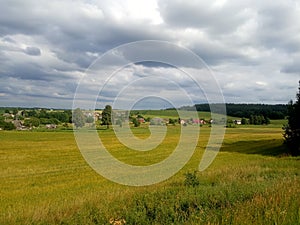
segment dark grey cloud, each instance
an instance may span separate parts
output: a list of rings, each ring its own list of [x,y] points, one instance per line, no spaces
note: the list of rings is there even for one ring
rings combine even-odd
[[[9,37],[3,37],[2,41],[5,42],[12,43],[16,43],[15,40]]]
[[[235,31],[237,27],[246,22],[247,18],[247,14],[243,13],[243,8],[245,4],[238,1],[229,1],[222,5],[216,5],[217,1],[185,1],[181,0],[169,1],[161,0],[159,3],[160,12],[166,23],[170,25],[175,27],[186,28],[199,28],[205,31],[216,33],[222,35]]]
[[[298,56],[291,57],[291,61],[288,63],[284,65],[283,66],[281,70],[281,72],[290,74],[290,73],[298,75],[299,79],[300,77],[300,55],[296,55]]]
[[[300,5],[298,1],[290,0],[266,1],[235,0],[229,1],[222,0],[210,1],[154,0],[142,2],[120,1],[82,1],[38,1],[33,0],[23,1],[10,1],[0,0],[0,78],[0,94],[1,104],[24,104],[13,96],[22,96],[23,102],[33,100],[34,104],[55,104],[60,97],[65,105],[70,100],[78,82],[84,75],[87,68],[105,52],[120,45],[139,40],[163,40],[188,48],[197,54],[214,71],[227,99],[231,101],[263,102],[286,103],[294,94],[293,85],[297,86],[300,72],[299,62],[300,48]],[[173,66],[194,68],[195,64],[182,52],[169,49],[169,44],[156,49],[148,45],[126,51],[121,51],[107,58],[96,70],[100,70],[95,79],[102,80],[101,74],[110,68],[136,62],[136,68],[124,72],[124,79],[130,79],[130,72],[135,77],[142,78],[154,73],[160,76],[170,75],[177,70]],[[119,82],[112,80],[102,98],[109,103],[125,83]],[[183,88],[189,89],[189,93],[197,98],[197,91],[188,80],[181,75],[175,79]],[[164,87],[164,83],[145,85],[146,90],[157,90]],[[154,62],[158,59],[164,62],[162,59],[172,60],[176,65],[169,65]],[[147,62],[137,62],[143,52],[148,54]],[[86,86],[96,90],[98,86],[89,79]]]
[[[292,63],[283,67],[281,71],[285,73],[295,73],[299,74],[300,77],[300,67],[299,62],[296,63]]]
[[[27,48],[23,51],[27,54],[33,56],[40,56],[41,54],[41,50],[39,48],[35,47],[25,47]]]

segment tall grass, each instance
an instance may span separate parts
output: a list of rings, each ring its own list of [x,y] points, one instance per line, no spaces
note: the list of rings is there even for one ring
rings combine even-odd
[[[186,173],[191,173],[196,170],[206,145],[210,131],[210,127],[202,127],[199,142],[193,156],[186,166],[174,176],[164,182],[155,185],[144,187],[132,187],[124,186],[110,182],[94,172],[83,159],[77,147],[72,132],[0,132],[0,224],[123,224],[126,220],[126,224],[299,224],[300,218],[300,169],[299,158],[294,158],[283,155],[281,128],[255,127],[241,127],[227,130],[223,147],[212,165],[205,171],[196,173],[199,185],[185,185]],[[109,130],[98,131],[102,140],[112,154],[124,162],[139,165],[147,165],[165,159],[171,152],[178,139],[179,126],[170,126],[165,140],[157,149],[147,152],[130,151],[115,140],[113,131]],[[132,131],[138,136],[142,138],[149,135],[147,128],[137,128]]]

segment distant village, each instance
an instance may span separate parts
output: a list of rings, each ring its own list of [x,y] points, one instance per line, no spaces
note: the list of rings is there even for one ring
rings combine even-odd
[[[0,111],[0,130],[30,130],[39,128],[40,129],[50,130],[61,129],[73,129],[72,110],[44,109],[19,109],[15,108],[11,109],[7,108]],[[162,118],[156,117],[152,118],[146,117],[138,113],[131,113],[124,111],[120,111],[116,110],[111,113],[108,125],[117,125],[122,126],[123,123],[130,123],[132,126],[137,127],[143,124],[148,125],[174,125],[178,124],[183,126],[192,125],[198,125],[200,126],[208,124],[209,125],[214,123],[213,119],[176,118],[178,119],[170,118]],[[102,110],[97,110],[93,111],[89,110],[81,110],[83,121],[84,119],[84,126],[98,126],[107,125],[102,117]],[[237,125],[242,124],[242,120],[235,120],[230,122]]]
[[[37,128],[42,128],[50,130],[56,129],[59,127],[67,129],[68,128],[72,128],[72,110],[65,110],[43,109],[19,109],[15,108],[13,109],[6,109],[1,111],[5,111],[0,114],[0,130],[14,130],[12,129],[20,130],[31,130]],[[87,115],[86,117],[90,119],[90,115],[86,111]],[[97,114],[95,115],[101,115],[99,113]],[[91,119],[94,121],[94,118]]]

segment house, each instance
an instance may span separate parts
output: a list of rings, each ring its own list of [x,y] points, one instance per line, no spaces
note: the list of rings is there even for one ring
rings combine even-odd
[[[101,112],[94,112],[94,121],[97,121],[102,119],[102,115]]]
[[[47,124],[44,126],[48,129],[56,129],[57,127],[57,125],[55,124]]]
[[[186,126],[187,124],[187,122],[185,120],[181,119],[180,122],[180,124]]]
[[[150,121],[150,125],[165,125],[164,120],[160,118],[152,118]]]
[[[7,122],[13,119],[14,117],[14,115],[9,113],[4,113],[3,116],[4,117],[6,122]]]
[[[234,124],[239,125],[243,124],[242,123],[241,120],[234,120]]]
[[[193,119],[193,124],[198,124],[196,125],[200,124],[200,120],[198,119]]]
[[[145,123],[145,119],[143,118],[138,118],[138,121],[141,123]]]
[[[22,121],[18,120],[13,120],[12,122],[16,128],[16,130],[26,130],[29,129],[25,126],[24,126]]]

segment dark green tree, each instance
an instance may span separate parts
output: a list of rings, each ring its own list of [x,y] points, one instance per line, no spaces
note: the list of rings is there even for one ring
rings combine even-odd
[[[46,109],[41,109],[41,111],[39,113],[39,118],[50,118],[49,114],[48,114]]]
[[[246,124],[248,123],[247,119],[243,117],[241,120],[241,124],[245,125]]]
[[[15,108],[13,110],[13,115],[17,116],[16,115],[18,114],[18,110],[19,109]]]
[[[264,122],[266,125],[270,124],[270,119],[267,117],[264,118]]]
[[[24,125],[27,127],[38,127],[40,124],[40,119],[35,117],[30,117],[32,118],[27,119],[24,121]]]
[[[134,127],[139,127],[140,125],[140,123],[138,119],[137,118],[133,118],[132,121],[134,125]]]
[[[15,129],[15,127],[13,123],[9,122],[5,122],[4,118],[0,116],[0,128],[4,130],[11,130]]]
[[[37,117],[38,114],[36,110],[31,110],[29,111],[28,111],[26,116],[29,117]]]
[[[102,117],[101,122],[102,120],[102,125],[106,125],[107,127],[107,129],[109,129],[109,125],[113,124],[112,123],[112,118],[111,120],[112,114],[112,107],[110,105],[106,105],[102,113]]]
[[[290,101],[288,107],[288,124],[283,127],[284,131],[284,135],[285,143],[288,147],[289,150],[292,155],[297,156],[295,155],[300,155],[300,80],[299,82],[298,92],[296,95],[296,102]]]
[[[81,109],[79,108],[77,108],[73,111],[72,120],[76,128],[83,127],[85,124],[85,117]]]
[[[169,124],[174,125],[175,125],[176,121],[175,119],[169,118]]]
[[[6,130],[12,130],[16,129],[16,128],[13,123],[9,122],[4,122],[4,126],[3,129]]]

